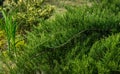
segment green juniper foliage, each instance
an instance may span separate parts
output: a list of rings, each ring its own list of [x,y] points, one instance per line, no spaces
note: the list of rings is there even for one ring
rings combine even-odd
[[[108,0],[104,0],[99,3],[96,4],[96,3],[89,7],[89,6],[74,7],[66,6],[67,12],[63,15],[58,15],[52,20],[45,20],[41,22],[38,26],[34,27],[34,30],[30,32],[27,32],[26,38],[26,42],[27,46],[23,47],[23,51],[16,51],[19,53],[15,59],[14,66],[8,66],[10,70],[8,71],[12,74],[30,74],[43,73],[43,72],[47,74],[119,74],[120,72],[120,32],[120,13],[119,9],[120,7],[115,4],[120,2],[118,1],[120,0],[111,1],[112,5],[108,4],[109,5],[105,5]],[[114,10],[111,6],[118,9],[119,10]]]

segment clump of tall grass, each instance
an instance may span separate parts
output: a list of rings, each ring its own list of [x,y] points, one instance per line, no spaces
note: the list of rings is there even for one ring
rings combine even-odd
[[[3,16],[4,20],[4,28],[5,34],[7,38],[8,48],[9,51],[14,51],[14,53],[16,49],[15,44],[16,28],[17,24],[15,21],[14,23],[11,15],[6,15],[8,14],[4,11],[2,11]]]
[[[16,37],[17,23],[14,21],[13,20],[12,15],[8,15],[5,11],[2,11],[3,19],[2,17],[3,22],[2,20],[1,25],[4,27],[2,28],[4,31],[5,37],[7,41],[5,42],[7,42],[6,45],[6,51],[4,48],[4,51],[0,52],[1,56],[0,54],[0,59],[3,59],[0,61],[2,65],[0,66],[2,69],[1,68],[2,72],[0,70],[0,73],[6,74],[6,73],[10,71],[8,70],[11,70],[13,66],[14,65],[16,60],[15,59],[17,54],[16,53],[16,45],[15,47],[16,43],[15,40],[16,42]]]

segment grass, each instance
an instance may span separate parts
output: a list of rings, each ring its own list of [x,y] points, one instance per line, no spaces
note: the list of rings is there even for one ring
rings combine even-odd
[[[3,16],[5,21],[4,28],[6,34],[8,45],[8,50],[10,51],[14,51],[14,53],[16,49],[15,45],[15,42],[16,30],[17,23],[15,22],[13,22],[12,17],[13,16],[8,16],[5,11],[2,11]]]

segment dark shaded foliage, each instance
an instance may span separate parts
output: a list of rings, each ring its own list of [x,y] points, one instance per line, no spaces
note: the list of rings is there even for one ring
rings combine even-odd
[[[4,0],[0,0],[0,6],[3,5]]]

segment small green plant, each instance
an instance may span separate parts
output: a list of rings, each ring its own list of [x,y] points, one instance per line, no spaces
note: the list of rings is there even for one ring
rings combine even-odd
[[[17,23],[15,22],[13,22],[12,16],[8,15],[7,15],[5,11],[2,11],[3,16],[5,21],[4,28],[6,34],[8,46],[8,50],[11,51],[15,51],[16,47],[15,48],[15,43],[16,29]]]

